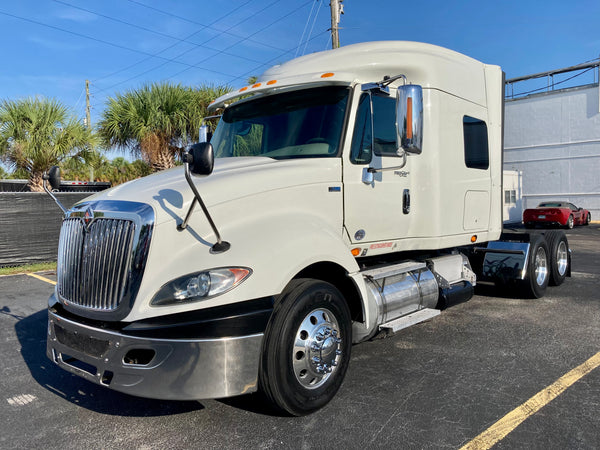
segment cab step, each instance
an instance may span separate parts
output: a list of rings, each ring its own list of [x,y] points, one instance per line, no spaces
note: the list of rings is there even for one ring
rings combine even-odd
[[[440,314],[440,310],[428,308],[425,308],[410,314],[406,315],[383,324],[379,326],[380,330],[384,330],[390,333],[395,333],[400,330],[411,326],[424,321],[434,318]]]

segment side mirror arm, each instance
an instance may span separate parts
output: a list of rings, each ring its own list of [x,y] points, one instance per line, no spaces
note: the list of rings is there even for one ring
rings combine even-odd
[[[55,202],[66,216],[67,210],[61,203],[47,186],[49,180],[53,188],[57,189],[60,184],[60,170],[57,166],[53,166],[48,173],[44,173],[42,177],[43,181],[43,187],[45,191]]]
[[[194,194],[194,198],[187,213],[183,222],[176,228],[181,231],[186,229],[188,225],[188,222],[195,207],[196,203],[198,203],[202,209],[204,214],[208,221],[218,241],[211,248],[211,253],[215,254],[222,253],[228,250],[231,246],[229,242],[223,241],[218,230],[193,181],[191,175],[190,165],[194,164],[194,156],[190,153],[185,153],[183,158],[185,169],[185,177],[187,182]]]

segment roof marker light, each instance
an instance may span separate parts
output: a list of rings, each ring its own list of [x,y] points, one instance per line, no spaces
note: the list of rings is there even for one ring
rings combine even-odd
[[[263,84],[259,83],[255,83],[257,84],[252,85],[252,88],[257,88],[261,86]]]
[[[239,92],[242,92],[248,89],[248,86],[246,86],[240,89],[239,88]]]
[[[321,76],[321,78],[328,78],[334,76],[334,73],[329,72],[327,73],[323,73]]]
[[[277,80],[271,80],[266,83],[268,85],[272,85],[277,83]]]

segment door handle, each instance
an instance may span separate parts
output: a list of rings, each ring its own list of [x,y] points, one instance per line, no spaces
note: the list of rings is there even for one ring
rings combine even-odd
[[[410,190],[408,189],[404,189],[402,198],[403,198],[402,202],[402,206],[403,214],[409,214],[410,210]]]

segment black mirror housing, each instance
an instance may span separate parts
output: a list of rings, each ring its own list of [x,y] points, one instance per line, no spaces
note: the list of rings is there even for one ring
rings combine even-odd
[[[209,142],[205,142],[192,145],[184,157],[184,162],[189,164],[190,172],[196,175],[208,175],[212,173],[214,166],[214,151],[212,146]]]
[[[59,166],[52,166],[49,171],[48,174],[48,180],[53,190],[59,190],[60,188],[61,181],[60,170]]]

